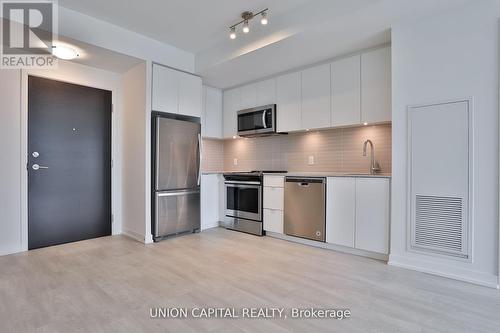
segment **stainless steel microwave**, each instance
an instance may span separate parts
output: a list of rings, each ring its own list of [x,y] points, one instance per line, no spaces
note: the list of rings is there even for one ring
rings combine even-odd
[[[239,136],[254,136],[271,135],[276,133],[276,104],[272,104],[265,106],[242,110],[237,112],[237,128]]]

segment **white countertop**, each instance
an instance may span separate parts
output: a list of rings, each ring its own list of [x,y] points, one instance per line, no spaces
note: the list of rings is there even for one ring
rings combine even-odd
[[[268,174],[264,173],[264,175],[277,175],[293,177],[359,177],[380,178],[391,178],[391,174],[385,173],[376,174],[362,173],[337,172],[296,172],[292,171],[285,174],[280,174],[270,173]]]
[[[372,174],[341,172],[329,172],[325,171],[317,172],[299,172],[294,171],[286,173],[264,173],[264,175],[286,176],[297,177],[349,177],[372,178],[391,178],[391,174],[387,173],[381,173],[372,175]],[[235,171],[209,171],[201,173],[205,175],[217,174],[221,174]]]

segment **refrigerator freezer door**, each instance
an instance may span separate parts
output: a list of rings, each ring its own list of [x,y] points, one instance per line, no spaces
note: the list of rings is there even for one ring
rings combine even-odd
[[[155,196],[155,231],[154,238],[156,240],[165,236],[186,232],[190,232],[200,228],[200,191],[198,187],[197,189],[189,190],[165,192],[157,192]]]
[[[198,136],[201,129],[198,123],[158,117],[156,120],[156,179],[155,189],[158,191],[167,190],[188,189],[198,187],[199,165],[200,161],[199,152],[199,143]]]

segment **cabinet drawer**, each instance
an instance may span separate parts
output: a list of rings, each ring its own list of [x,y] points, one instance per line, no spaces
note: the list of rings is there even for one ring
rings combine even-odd
[[[284,204],[284,190],[283,188],[273,187],[264,187],[264,199],[263,197],[264,205],[263,203],[264,208],[272,209],[283,210]]]
[[[279,210],[269,209],[264,209],[264,230],[267,231],[283,234],[283,211]]]
[[[283,188],[284,186],[284,176],[264,176],[264,186],[269,187],[279,187]]]

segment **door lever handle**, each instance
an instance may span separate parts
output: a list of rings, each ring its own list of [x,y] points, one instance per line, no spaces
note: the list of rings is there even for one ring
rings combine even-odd
[[[33,164],[32,169],[35,170],[43,169],[47,169],[50,167],[42,166],[41,166],[37,164]]]

